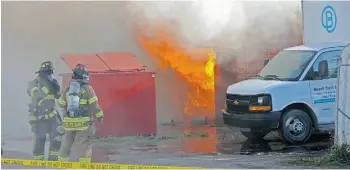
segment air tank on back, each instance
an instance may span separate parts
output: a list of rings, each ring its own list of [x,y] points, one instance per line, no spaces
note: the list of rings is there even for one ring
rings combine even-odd
[[[67,110],[69,114],[70,117],[75,117],[77,113],[78,109],[79,111],[80,97],[81,87],[79,83],[77,82],[71,82],[69,88],[68,95],[67,106]]]

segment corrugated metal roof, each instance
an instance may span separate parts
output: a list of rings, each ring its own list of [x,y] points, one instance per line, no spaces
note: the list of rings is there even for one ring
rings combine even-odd
[[[131,53],[125,52],[112,52],[110,53],[98,53],[97,56],[99,56],[110,69],[111,70],[118,71],[122,71],[139,70],[137,71],[145,70],[146,67],[139,62],[136,57],[136,56]]]
[[[102,72],[110,69],[106,66],[102,60],[98,58],[96,54],[86,54],[84,55],[65,55],[61,56],[61,59],[65,61],[65,62],[71,69],[75,68],[76,64],[78,64],[78,63],[86,65],[87,69],[91,72]]]
[[[86,66],[90,72],[96,72],[119,71],[145,71],[146,67],[139,62],[136,57],[132,53],[126,52],[111,52],[109,53],[88,54],[72,55],[65,55],[61,56],[61,59],[65,61],[65,62],[71,69],[75,68],[76,64],[80,63],[86,65]]]

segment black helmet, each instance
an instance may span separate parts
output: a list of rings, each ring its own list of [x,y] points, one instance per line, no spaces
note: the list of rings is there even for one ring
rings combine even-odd
[[[54,69],[53,66],[52,62],[50,61],[47,61],[43,62],[40,66],[39,71],[35,72],[38,73],[41,75],[48,75],[53,74]]]
[[[77,64],[75,68],[71,71],[73,71],[73,75],[72,78],[78,80],[82,80],[86,82],[89,80],[89,73],[85,65],[81,64]]]

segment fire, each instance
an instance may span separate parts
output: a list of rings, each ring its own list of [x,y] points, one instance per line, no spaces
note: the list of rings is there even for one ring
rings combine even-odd
[[[140,45],[146,52],[158,65],[160,67],[165,69],[170,68],[174,70],[184,79],[188,82],[192,89],[188,93],[188,101],[183,111],[191,115],[198,114],[198,108],[209,109],[213,115],[214,105],[214,88],[215,84],[214,75],[214,69],[216,62],[216,56],[212,49],[185,49],[185,47],[177,42],[174,38],[169,35],[164,28],[160,28],[151,37],[144,34],[138,36]]]

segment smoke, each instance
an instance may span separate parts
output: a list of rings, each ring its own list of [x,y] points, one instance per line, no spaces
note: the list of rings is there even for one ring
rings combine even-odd
[[[130,21],[134,24],[143,25],[142,29],[150,35],[153,34],[158,24],[165,26],[173,37],[187,48],[200,47],[213,47],[217,53],[217,64],[222,64],[228,62],[236,57],[244,57],[249,61],[257,57],[267,50],[283,48],[300,43],[302,34],[300,1],[246,1],[216,0],[203,0],[199,1],[189,1],[183,2],[175,1],[131,2],[126,2],[126,7]]]

